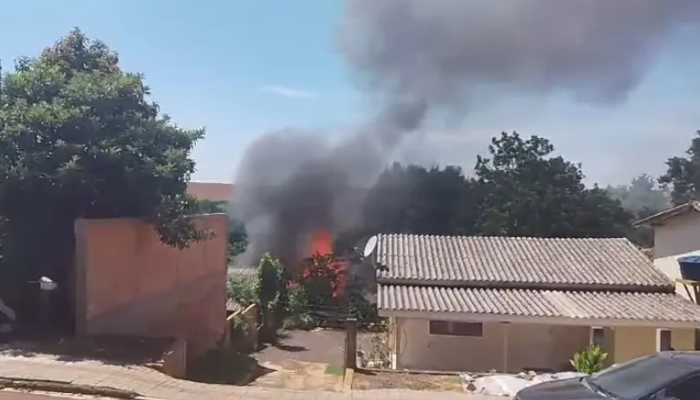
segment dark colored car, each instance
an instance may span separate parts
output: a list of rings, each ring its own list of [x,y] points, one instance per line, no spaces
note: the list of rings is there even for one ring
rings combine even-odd
[[[518,392],[513,400],[594,400],[603,399],[626,400],[700,400],[700,352],[666,351],[619,364],[587,377],[552,381],[533,385]]]

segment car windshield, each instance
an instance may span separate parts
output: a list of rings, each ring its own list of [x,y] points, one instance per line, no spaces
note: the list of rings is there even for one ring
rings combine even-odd
[[[635,400],[655,392],[663,388],[666,384],[684,376],[693,371],[689,367],[680,362],[676,362],[669,358],[652,355],[620,364],[592,375],[589,380],[592,385],[599,387],[602,391],[607,392],[616,397],[623,399]]]

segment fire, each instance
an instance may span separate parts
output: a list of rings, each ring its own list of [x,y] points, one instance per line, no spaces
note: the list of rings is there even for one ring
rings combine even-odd
[[[332,238],[329,232],[320,230],[313,233],[311,237],[311,246],[310,251],[311,255],[318,254],[323,255],[327,255],[332,253]]]

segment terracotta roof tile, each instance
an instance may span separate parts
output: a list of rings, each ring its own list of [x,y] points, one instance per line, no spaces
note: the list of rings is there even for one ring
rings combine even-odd
[[[561,317],[575,319],[607,319],[682,322],[700,322],[700,307],[676,294],[668,293],[602,292],[585,292],[542,290],[454,288],[420,286],[380,285],[378,295],[378,310],[383,311],[401,311],[463,313],[510,316],[537,317]]]
[[[663,273],[656,269],[650,259],[625,238],[558,239],[515,237],[457,237],[393,234],[379,235],[377,249],[374,256],[377,263],[386,267],[385,271],[379,272],[378,279],[387,283],[417,283],[437,286],[440,282],[483,283],[542,284],[591,287],[600,286],[642,287],[670,289],[674,286]]]

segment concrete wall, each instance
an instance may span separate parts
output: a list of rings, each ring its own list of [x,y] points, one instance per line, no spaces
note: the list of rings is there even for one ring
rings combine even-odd
[[[692,212],[664,221],[663,226],[654,226],[654,265],[664,273],[672,280],[680,278],[680,271],[677,259],[684,256],[700,254],[700,213]],[[677,283],[676,292],[688,299],[687,293],[683,285]]]
[[[151,226],[132,219],[76,220],[76,326],[78,334],[113,334],[186,338],[189,355],[197,356],[214,346],[224,333],[226,316],[225,306],[226,298],[226,252],[228,229],[228,216],[216,214],[197,217],[195,223],[198,228],[207,229],[216,233],[213,239],[193,244],[185,250],[177,250],[163,244]]]
[[[187,343],[185,339],[180,338],[173,341],[173,342],[163,355],[162,360],[162,372],[176,378],[185,378],[187,373]]]
[[[527,324],[483,323],[483,337],[471,337],[431,335],[429,331],[429,321],[422,319],[402,319],[397,319],[396,350],[396,368],[400,369],[481,372],[492,370],[515,373],[526,370],[542,370],[561,371],[570,369],[570,360],[574,353],[586,349],[591,342],[591,328],[586,326]],[[657,329],[646,327],[617,327],[605,329],[603,349],[609,353],[608,364],[622,362],[658,351]],[[672,329],[672,346],[677,350],[692,350],[694,346],[694,329]]]
[[[525,370],[560,370],[568,368],[570,359],[574,353],[587,347],[590,340],[590,329],[586,327],[545,325],[539,324],[517,324],[483,323],[483,337],[469,337],[434,335],[429,334],[429,321],[422,319],[402,319],[397,319],[396,358],[396,368],[403,369],[457,371],[488,371],[492,369],[508,372],[519,372]]]

